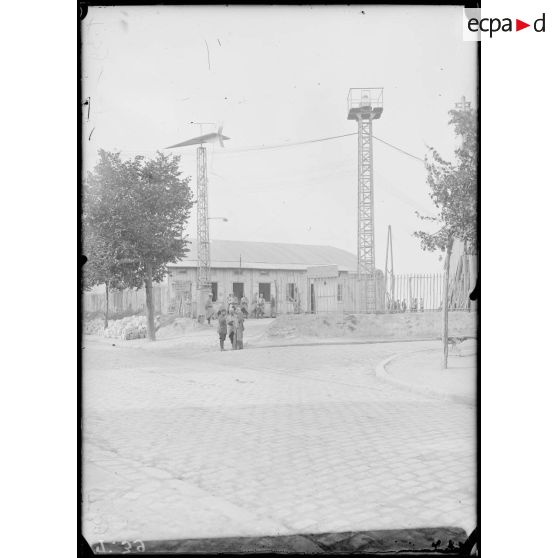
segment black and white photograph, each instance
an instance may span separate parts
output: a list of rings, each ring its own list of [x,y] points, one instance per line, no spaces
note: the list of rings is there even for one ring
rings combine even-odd
[[[94,554],[275,553],[331,554],[343,552],[372,554],[478,556],[478,516],[479,252],[480,42],[464,37],[464,5],[332,5],[294,6],[82,5],[80,16],[81,185],[79,219],[81,245],[80,492],[80,534]]]

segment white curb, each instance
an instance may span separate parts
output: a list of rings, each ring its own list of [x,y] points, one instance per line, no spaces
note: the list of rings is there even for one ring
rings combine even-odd
[[[429,387],[413,385],[394,378],[388,374],[387,369],[388,364],[400,356],[400,354],[395,354],[380,362],[375,368],[375,375],[380,378],[400,388],[410,392],[417,393],[439,399],[451,401],[469,406],[475,406],[476,402],[474,398],[467,396],[445,393]],[[405,353],[406,357],[411,353]],[[415,351],[419,352],[423,351]]]

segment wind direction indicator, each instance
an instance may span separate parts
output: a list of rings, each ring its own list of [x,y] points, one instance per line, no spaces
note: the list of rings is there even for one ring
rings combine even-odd
[[[202,135],[168,147],[165,149],[170,149],[189,146],[194,145],[201,145],[209,143],[219,143],[223,149],[225,140],[230,140],[230,138],[222,134],[223,126],[221,125],[217,132]]]

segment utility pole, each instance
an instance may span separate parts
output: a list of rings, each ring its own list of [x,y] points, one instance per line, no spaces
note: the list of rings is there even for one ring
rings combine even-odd
[[[450,234],[448,238],[448,243],[446,249],[446,256],[444,266],[443,301],[443,309],[442,340],[443,346],[442,369],[447,369],[448,359],[448,341],[449,319],[449,287],[450,263],[453,244],[453,238]],[[459,102],[455,103],[455,110],[466,112],[471,110],[471,102],[466,100],[466,96],[462,96]]]
[[[386,250],[385,271],[384,275],[385,287],[385,292],[389,294],[389,298],[390,302],[393,302],[394,290],[394,278],[393,257],[392,236],[391,229],[391,225],[388,225],[387,245]],[[388,258],[390,262],[390,266],[388,270]],[[388,273],[390,278],[388,284]]]
[[[447,369],[448,355],[448,321],[449,313],[448,315],[449,291],[449,279],[450,261],[453,243],[453,239],[450,235],[446,250],[446,256],[444,266],[444,283],[443,306],[443,325],[442,334],[443,350],[442,369]]]

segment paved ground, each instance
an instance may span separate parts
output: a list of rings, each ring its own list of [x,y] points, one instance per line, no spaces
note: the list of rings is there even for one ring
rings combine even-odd
[[[391,355],[435,346],[430,342],[332,346],[256,348],[224,353],[215,350],[216,338],[214,331],[200,331],[186,340],[118,342],[90,337],[84,341],[83,462],[84,488],[83,531],[90,543],[98,541],[299,533],[389,528],[455,526],[471,531],[475,524],[475,417],[473,408],[407,392],[373,375],[376,364]],[[248,322],[254,340],[265,325]]]
[[[476,361],[476,344],[472,339],[467,345],[460,348],[459,352],[449,349],[448,368],[444,370],[441,367],[441,348],[439,343],[435,349],[420,351],[395,357],[385,367],[388,377],[402,383],[411,388],[460,401],[474,404],[476,397],[476,382],[477,378]]]

